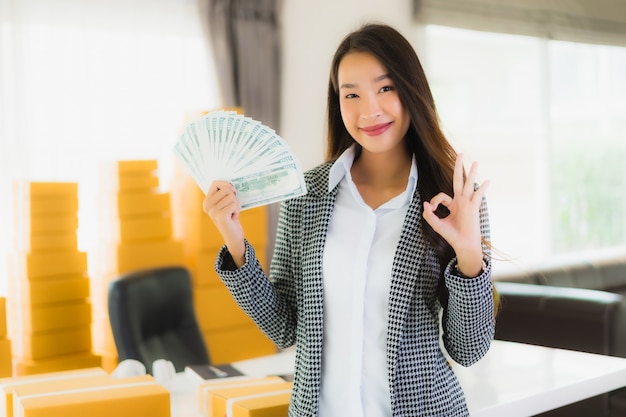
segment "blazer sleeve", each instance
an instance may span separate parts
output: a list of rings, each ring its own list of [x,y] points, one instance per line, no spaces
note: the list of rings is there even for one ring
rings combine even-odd
[[[272,279],[268,279],[259,262],[253,247],[246,240],[245,264],[240,268],[236,269],[230,255],[225,246],[220,251],[216,260],[215,269],[237,303],[244,311],[275,344],[282,348],[288,347],[294,344],[296,339],[296,295],[297,291],[293,284],[294,280],[287,262],[290,257],[289,226],[290,220],[284,216],[288,202],[284,202],[281,206],[274,258],[272,262],[272,270],[281,271],[280,277],[272,273]]]
[[[479,276],[474,278],[467,278],[460,276],[456,267],[457,262],[456,258],[452,259],[444,271],[444,278],[449,294],[448,305],[444,311],[442,319],[443,335],[443,343],[448,353],[454,361],[464,366],[470,366],[485,355],[493,339],[495,330],[494,297],[493,285],[491,279],[492,263],[490,257],[489,248],[483,245],[485,268]],[[490,228],[486,201],[483,197],[480,210],[481,231],[484,239],[490,240]]]

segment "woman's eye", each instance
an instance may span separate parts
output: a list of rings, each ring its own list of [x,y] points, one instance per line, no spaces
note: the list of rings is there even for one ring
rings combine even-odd
[[[381,88],[380,92],[385,92],[392,91],[393,89],[393,87],[391,86],[385,86]]]
[[[350,94],[348,94],[344,97],[347,99],[350,99],[358,97],[359,96],[353,93]]]

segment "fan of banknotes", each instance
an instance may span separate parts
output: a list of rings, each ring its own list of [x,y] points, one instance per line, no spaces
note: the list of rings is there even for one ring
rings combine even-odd
[[[285,142],[275,131],[258,121],[232,111],[214,111],[196,120],[187,125],[174,148],[174,152],[206,195],[212,180],[229,180],[237,190],[237,197],[243,209],[265,205],[306,194],[306,188],[300,164]]]

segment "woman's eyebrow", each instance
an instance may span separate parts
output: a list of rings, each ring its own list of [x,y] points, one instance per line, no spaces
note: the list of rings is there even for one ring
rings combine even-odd
[[[339,88],[342,89],[351,89],[358,88],[358,84],[350,83],[343,83],[345,84],[341,84]],[[386,73],[381,75],[374,78],[372,82],[376,83],[389,78],[389,74]]]

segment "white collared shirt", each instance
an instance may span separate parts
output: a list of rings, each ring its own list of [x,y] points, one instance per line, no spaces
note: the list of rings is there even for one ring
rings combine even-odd
[[[391,417],[390,387],[387,368],[387,352],[388,302],[390,290],[392,264],[406,214],[417,183],[417,167],[414,159],[405,191],[374,210],[365,204],[352,179],[350,171],[354,158],[354,146],[343,153],[330,170],[329,190],[339,184],[338,192],[327,235],[323,258],[324,302],[324,340],[322,362],[322,376],[319,417],[352,416]]]

